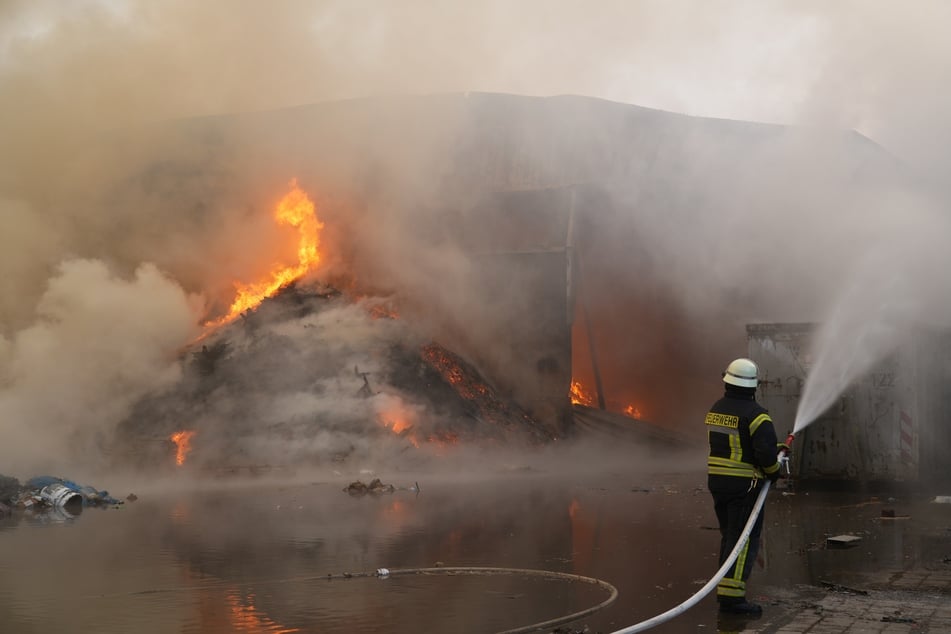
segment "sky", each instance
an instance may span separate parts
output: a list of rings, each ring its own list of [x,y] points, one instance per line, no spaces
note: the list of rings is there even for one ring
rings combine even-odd
[[[909,5],[873,0],[812,1],[558,0],[417,0],[235,1],[1,0],[0,13],[0,266],[6,274],[0,282],[0,415],[20,422],[19,431],[56,435],[64,418],[79,427],[121,419],[136,397],[177,380],[173,350],[193,335],[209,301],[146,260],[122,275],[113,264],[146,243],[98,244],[94,236],[131,220],[123,216],[101,218],[65,213],[49,202],[65,183],[85,176],[80,150],[88,137],[170,119],[275,109],[310,103],[384,95],[482,91],[536,96],[581,95],[693,115],[860,132],[887,149],[922,177],[939,185],[951,162],[951,46],[945,32],[951,5],[937,0],[919,0]],[[137,242],[161,229],[156,219],[134,231]],[[185,242],[180,261],[192,263],[200,249]],[[135,316],[161,316],[161,328]],[[940,235],[931,234],[935,250],[941,250]],[[52,390],[62,399],[42,398]]]
[[[904,8],[887,1],[795,2],[777,0],[693,2],[682,0],[511,1],[286,1],[265,5],[250,1],[222,2],[83,0],[72,2],[6,0],[0,8],[0,92],[4,137],[35,124],[59,128],[120,125],[128,121],[263,109],[376,94],[488,91],[533,95],[580,94],[696,115],[857,129],[919,167],[944,158],[950,127],[944,117],[951,95],[946,79],[951,62],[943,32],[951,7],[939,0],[920,0]]]

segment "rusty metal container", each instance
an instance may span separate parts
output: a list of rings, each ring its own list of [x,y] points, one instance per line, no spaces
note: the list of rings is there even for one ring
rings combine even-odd
[[[951,335],[930,335],[921,337],[901,347],[846,389],[827,411],[797,435],[792,468],[799,479],[862,482],[903,482],[944,481],[947,477],[946,461],[951,440]],[[760,367],[760,382],[757,392],[758,401],[769,410],[780,438],[791,431],[805,380],[812,365],[811,341],[817,325],[806,323],[747,324],[749,355]]]

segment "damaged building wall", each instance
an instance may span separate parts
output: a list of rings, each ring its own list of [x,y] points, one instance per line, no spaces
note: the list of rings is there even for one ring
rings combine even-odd
[[[549,190],[505,192],[489,195],[459,218],[454,228],[459,242],[472,257],[474,262],[471,292],[478,299],[475,317],[482,325],[479,330],[482,336],[503,343],[498,346],[485,346],[483,340],[471,338],[465,328],[453,335],[453,341],[462,343],[467,354],[535,417],[557,435],[564,435],[570,424],[568,392],[572,376],[571,342],[573,313],[570,286],[572,264],[568,244],[575,194],[569,187]]]
[[[718,394],[723,363],[745,350],[744,324],[763,317],[814,316],[836,287],[838,260],[822,241],[836,241],[835,234],[807,236],[796,216],[804,209],[840,204],[842,191],[902,178],[895,160],[875,144],[848,130],[815,132],[755,123],[706,119],[582,97],[540,98],[471,93],[353,100],[270,111],[165,122],[147,129],[125,130],[90,147],[84,164],[122,168],[84,171],[111,174],[111,181],[70,180],[62,195],[72,208],[123,210],[122,221],[90,226],[88,242],[73,245],[76,253],[94,253],[101,243],[120,245],[110,262],[129,271],[143,259],[156,262],[191,292],[205,293],[220,308],[248,268],[262,231],[249,230],[293,177],[314,196],[324,225],[324,274],[349,279],[353,287],[401,298],[401,315],[427,334],[463,343],[470,357],[493,367],[485,372],[504,389],[530,401],[556,403],[555,382],[541,381],[538,368],[557,367],[557,383],[568,375],[561,346],[573,347],[572,374],[590,382],[590,342],[594,342],[609,410],[620,411],[633,403],[651,423],[702,437],[699,415]],[[579,335],[571,287],[562,278],[574,269],[590,315],[590,341]],[[527,325],[551,310],[561,321],[544,326],[544,336]],[[568,240],[568,208],[575,208],[576,234]],[[524,367],[505,362],[515,355],[525,360]],[[740,231],[744,248],[730,248]],[[523,356],[520,345],[540,348]],[[91,211],[77,216],[111,218]],[[792,246],[808,239],[809,249]]]

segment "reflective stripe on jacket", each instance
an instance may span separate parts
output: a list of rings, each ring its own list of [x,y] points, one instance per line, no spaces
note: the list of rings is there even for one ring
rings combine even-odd
[[[710,451],[708,459],[708,474],[712,476],[733,476],[750,480],[774,474],[780,469],[776,456],[776,436],[770,416],[755,400],[739,398],[728,395],[716,402],[706,416],[705,421],[708,432]]]

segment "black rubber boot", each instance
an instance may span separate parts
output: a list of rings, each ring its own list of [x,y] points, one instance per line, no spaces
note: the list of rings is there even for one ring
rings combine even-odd
[[[762,613],[762,607],[757,604],[749,602],[744,599],[739,601],[721,602],[719,609],[721,613],[733,614],[751,616],[760,616]]]

